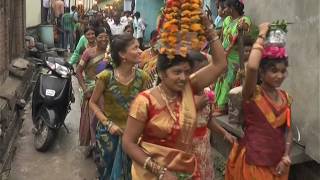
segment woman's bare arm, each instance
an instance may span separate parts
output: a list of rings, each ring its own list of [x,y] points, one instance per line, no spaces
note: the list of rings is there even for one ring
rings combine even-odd
[[[132,160],[143,166],[144,163],[148,156],[137,144],[138,140],[143,132],[145,125],[145,123],[137,120],[129,116],[128,119],[127,123],[127,127],[124,132],[122,139],[123,141],[123,145],[122,145],[125,152],[129,155]]]
[[[292,140],[293,136],[291,127],[289,127],[288,126],[287,131],[286,143],[284,156],[289,156],[290,154],[292,144]]]
[[[76,72],[76,76],[78,80],[80,86],[84,92],[85,92],[87,88],[84,81],[83,73],[85,64],[83,60],[81,59],[79,64],[77,65]]]
[[[250,53],[246,69],[246,72],[245,79],[243,87],[242,94],[244,100],[247,100],[251,98],[255,90],[257,82],[259,67],[262,56],[264,39],[262,38],[258,38],[254,44]],[[260,28],[259,37],[266,37],[269,27],[269,23],[265,23],[261,24],[259,28]]]
[[[103,96],[103,92],[105,88],[105,83],[101,80],[97,80],[96,85],[94,89],[93,93],[90,99],[89,104],[90,108],[94,113],[100,122],[103,124],[108,121],[107,117],[105,116],[99,106],[99,99]]]
[[[218,124],[214,118],[212,118],[208,123],[207,127],[209,128],[211,132],[216,132],[223,136],[229,143],[234,144],[232,143],[237,142],[237,138],[236,137],[232,135],[221,126]]]
[[[194,73],[190,76],[192,86],[196,91],[200,91],[204,89],[203,88],[207,87],[211,84],[224,72],[227,65],[226,57],[224,53],[224,50],[221,43],[219,39],[215,39],[219,37],[218,36],[212,29],[209,36],[212,39],[210,43],[211,54],[211,58],[209,55],[208,58],[209,64],[198,71]]]

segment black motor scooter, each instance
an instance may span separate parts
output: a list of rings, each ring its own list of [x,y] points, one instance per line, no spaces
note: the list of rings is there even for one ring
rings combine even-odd
[[[72,76],[74,73],[73,67],[71,65],[64,61],[64,59],[59,57],[48,57],[44,60],[38,59],[37,64],[43,67],[41,72],[37,80],[35,87],[33,91],[32,102],[32,118],[34,126],[33,130],[34,138],[34,146],[36,150],[43,152],[49,148],[53,141],[60,127],[64,126],[69,134],[69,131],[66,126],[64,122],[67,115],[71,109],[71,105],[74,101],[74,96],[72,86]]]

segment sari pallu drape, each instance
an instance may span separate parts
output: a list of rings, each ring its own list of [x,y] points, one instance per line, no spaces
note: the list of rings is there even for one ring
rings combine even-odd
[[[193,133],[196,127],[196,109],[194,103],[193,95],[190,84],[187,84],[185,89],[182,94],[182,101],[179,109],[179,124],[178,133],[171,133],[178,130],[173,127],[177,125],[171,121],[173,121],[168,112],[166,112],[166,108],[162,109],[153,108],[149,100],[148,116],[149,116],[146,122],[146,127],[139,144],[143,151],[151,157],[155,161],[164,167],[167,167],[169,171],[173,172],[180,180],[195,179],[200,179],[196,157],[191,153]],[[159,178],[133,161],[132,172],[132,176],[133,180],[152,180]],[[151,95],[144,92],[138,96],[144,96],[149,99]],[[153,127],[162,128],[161,132],[148,129]],[[168,132],[168,136],[163,139],[159,138],[164,132]],[[137,109],[135,107],[131,109]],[[135,115],[131,116],[135,118]],[[168,124],[164,122],[170,122]],[[157,133],[161,133],[158,136]]]
[[[291,120],[287,118],[287,111],[291,104],[290,98],[284,91],[280,91],[280,96],[283,100],[282,106],[278,106],[270,102],[259,86],[258,85],[254,96],[250,101],[244,102],[243,108],[245,121],[244,137],[241,139],[239,144],[234,144],[229,156],[226,171],[225,180],[250,180],[254,179],[275,180],[288,180],[289,168],[288,166],[284,173],[283,171],[281,176],[274,175],[276,166],[277,166],[284,154],[285,150],[285,134],[287,122]]]
[[[100,158],[102,161],[98,164],[98,168],[100,175],[100,180],[131,180],[131,159],[123,152],[122,145],[121,136],[116,135],[112,135],[108,132],[106,127],[99,123],[97,127],[96,137],[97,141],[97,146],[100,152]]]
[[[106,126],[99,122],[97,126],[96,135],[97,140],[97,144],[101,162],[99,163],[100,180],[131,180],[131,162],[130,158],[126,155],[122,148],[121,136],[115,135],[110,134]],[[123,118],[127,118],[127,113],[131,102],[138,93],[143,90],[146,78],[141,70],[135,69],[135,78],[128,86],[122,85],[116,80],[114,75],[112,71],[107,70],[101,73],[97,76],[98,80],[103,80],[105,84],[104,96],[106,104],[108,98],[112,98],[113,100],[110,107],[104,110],[106,118],[116,124],[121,128],[124,128],[120,120],[123,120]],[[117,112],[126,114],[122,116],[116,116]],[[110,92],[106,95],[105,93]]]
[[[80,88],[81,106],[81,114],[80,121],[79,134],[79,138],[80,146],[88,146],[90,143],[95,144],[95,128],[97,124],[97,120],[94,115],[91,111],[89,107],[89,99],[85,99],[83,90],[81,89]],[[85,73],[84,80],[87,87],[89,91],[93,91],[93,90],[95,86],[95,80],[90,77],[95,74],[96,74],[100,73],[95,70],[98,65],[103,59],[105,54],[101,54],[89,61],[87,65],[83,68],[85,68]],[[91,74],[88,76],[87,72]]]

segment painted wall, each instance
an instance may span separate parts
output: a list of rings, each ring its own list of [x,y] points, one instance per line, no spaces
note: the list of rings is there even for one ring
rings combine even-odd
[[[293,121],[300,131],[302,136],[300,143],[306,147],[306,153],[311,157],[319,162],[320,162],[320,137],[319,133],[320,125],[320,77],[320,63],[319,59],[320,55],[320,30],[319,26],[320,22],[320,0],[314,0],[303,1],[299,0],[270,0],[268,1],[245,1],[245,10],[246,14],[252,16],[253,20],[258,23],[280,19],[284,19],[295,24],[289,26],[288,39],[287,45],[289,58],[289,75],[285,82],[283,87],[293,96]]]
[[[133,1],[129,0],[124,0],[124,11],[131,11],[131,2]]]
[[[160,10],[160,9],[163,5],[163,0],[136,0],[136,11],[139,11],[141,14],[141,16],[147,24],[145,35],[145,40],[148,41],[150,37],[150,33],[155,29],[156,29],[157,23],[157,18],[159,14]]]
[[[26,25],[27,29],[29,27],[36,26],[40,24],[41,24],[41,0],[27,0],[26,7]]]

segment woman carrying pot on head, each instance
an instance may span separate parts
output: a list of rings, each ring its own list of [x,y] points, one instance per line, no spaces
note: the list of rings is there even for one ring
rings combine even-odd
[[[254,179],[277,180],[288,180],[289,170],[291,162],[289,155],[292,142],[292,134],[290,126],[291,122],[290,114],[291,98],[287,93],[279,88],[287,76],[288,59],[284,47],[264,47],[265,38],[269,28],[269,23],[265,23],[260,25],[259,37],[253,45],[249,58],[246,71],[245,80],[242,92],[243,100],[244,128],[244,137],[239,140],[239,144],[235,142],[230,153],[227,165],[225,179],[228,180],[250,180]]]
[[[222,33],[222,37],[223,41],[222,43],[225,51],[226,57],[227,55],[228,66],[227,70],[224,75],[219,78],[215,85],[215,91],[216,99],[215,106],[216,104],[215,114],[216,116],[226,114],[227,110],[229,97],[228,95],[230,90],[234,85],[237,73],[240,67],[240,58],[238,49],[237,44],[237,38],[240,31],[248,32],[250,28],[251,21],[248,17],[244,16],[244,4],[238,0],[226,0],[223,2],[225,7],[224,12],[227,16],[223,22]]]
[[[97,144],[101,162],[100,177],[101,180],[110,179],[116,180],[121,179],[131,179],[131,161],[123,151],[121,138],[126,125],[130,103],[137,94],[145,89],[148,77],[142,70],[135,68],[138,63],[139,65],[139,57],[141,53],[138,42],[135,38],[128,34],[123,34],[113,38],[110,48],[111,48],[111,55],[114,66],[114,70],[106,70],[100,73],[97,77],[96,86],[90,101],[90,107],[99,120],[96,131]],[[104,109],[100,109],[98,103],[101,96],[104,98]]]
[[[140,93],[133,102],[130,109],[127,126],[123,138],[123,147],[133,161],[132,170],[132,179],[137,180],[166,179],[199,179],[200,175],[195,156],[192,152],[192,140],[194,131],[196,127],[196,109],[194,99],[194,93],[201,91],[206,87],[213,83],[222,72],[226,66],[226,61],[223,49],[218,37],[208,19],[204,17],[207,33],[206,31],[207,39],[210,43],[210,47],[214,50],[213,59],[208,65],[197,71],[191,74],[193,63],[190,59],[177,55],[172,59],[168,59],[166,54],[160,54],[157,63],[157,69],[160,80],[160,84],[153,88]]]
[[[109,41],[109,37],[104,28],[99,28],[95,31],[96,41],[96,46],[91,48],[87,48],[84,52],[80,61],[77,67],[76,74],[80,86],[82,90],[81,113],[79,133],[80,145],[83,146],[89,146],[88,153],[87,155],[90,155],[92,150],[95,145],[95,130],[96,122],[95,115],[90,111],[89,106],[89,101],[91,97],[93,90],[95,86],[95,77],[100,72],[96,69],[100,66],[99,65],[104,59],[105,55],[105,51],[108,45]],[[87,33],[92,33],[90,29]]]

